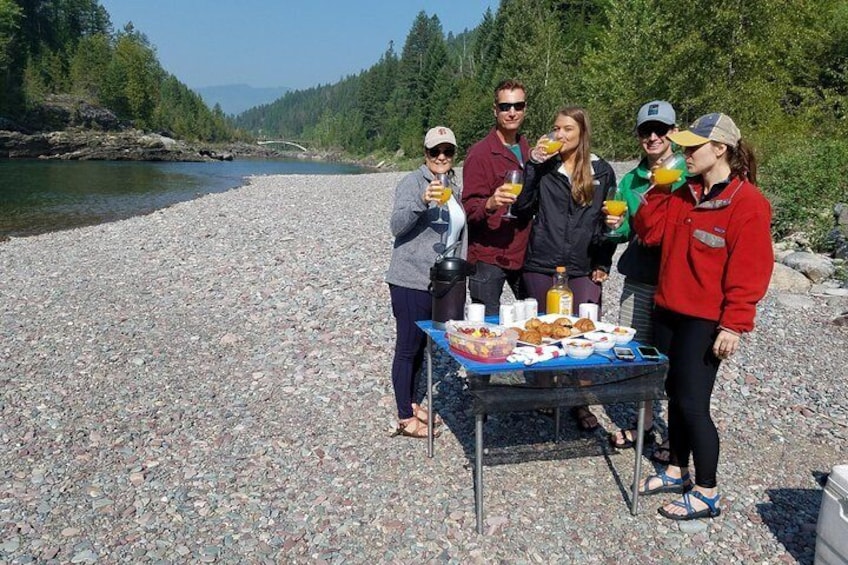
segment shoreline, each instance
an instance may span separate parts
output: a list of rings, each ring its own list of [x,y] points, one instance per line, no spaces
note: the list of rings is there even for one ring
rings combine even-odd
[[[473,420],[461,373],[446,355],[437,354],[435,410],[446,422],[433,459],[425,458],[425,442],[388,436],[395,419],[390,373],[394,329],[384,277],[392,242],[387,226],[392,190],[406,171],[355,175],[283,175],[251,177],[245,186],[116,222],[16,239],[1,245],[0,360],[1,514],[12,527],[0,541],[0,561],[30,556],[38,561],[307,562],[675,562],[682,558],[721,562],[811,563],[821,488],[816,479],[844,460],[848,431],[848,397],[844,385],[847,329],[830,324],[833,313],[847,308],[844,299],[813,297],[793,305],[771,289],[758,311],[757,330],[745,339],[741,352],[720,368],[712,409],[723,440],[719,476],[724,511],[718,519],[675,525],[654,513],[670,496],[642,497],[640,516],[630,516],[626,498],[633,451],[608,452],[605,434],[629,423],[633,412],[626,406],[594,407],[603,430],[585,435],[563,421],[564,445],[595,446],[591,452],[559,449],[557,457],[486,467],[486,537],[476,535],[472,483]],[[490,416],[485,430],[493,448],[550,446],[554,433],[549,419],[524,413]],[[622,279],[615,271],[605,290],[604,320],[616,320]]]

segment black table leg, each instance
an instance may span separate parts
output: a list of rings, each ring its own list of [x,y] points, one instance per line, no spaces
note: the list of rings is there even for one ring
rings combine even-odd
[[[427,404],[428,420],[427,424],[428,430],[428,441],[427,456],[432,459],[434,452],[434,408],[433,397],[432,374],[432,338],[428,335],[427,340],[427,344],[425,353],[427,362]]]
[[[483,431],[484,414],[476,414],[475,433],[475,502],[477,526],[477,534],[483,534],[483,523],[484,519],[483,510]]]
[[[644,420],[646,405],[646,401],[639,401],[639,407],[637,419],[637,424],[634,471],[632,487],[632,496],[631,515],[638,515],[638,506],[639,486],[641,475],[642,452],[644,447]]]

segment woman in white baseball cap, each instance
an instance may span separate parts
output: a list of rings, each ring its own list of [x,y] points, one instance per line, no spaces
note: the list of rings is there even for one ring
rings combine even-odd
[[[427,336],[416,326],[415,321],[432,319],[432,297],[428,289],[430,282],[430,270],[438,256],[465,258],[467,250],[466,221],[464,210],[461,204],[461,189],[456,183],[453,166],[457,148],[456,138],[452,130],[442,125],[429,129],[424,138],[424,164],[401,180],[396,188],[390,226],[394,241],[390,263],[385,279],[389,286],[393,314],[396,321],[397,335],[392,370],[392,381],[397,406],[398,420],[396,435],[419,438],[427,438],[428,411],[415,402],[416,383],[415,378],[422,365]]]

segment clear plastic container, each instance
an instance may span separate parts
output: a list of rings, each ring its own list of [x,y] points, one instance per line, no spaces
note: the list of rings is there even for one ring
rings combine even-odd
[[[504,362],[516,346],[518,333],[515,329],[493,324],[476,322],[451,321],[446,324],[446,334],[451,350],[458,354],[479,362],[490,363]]]

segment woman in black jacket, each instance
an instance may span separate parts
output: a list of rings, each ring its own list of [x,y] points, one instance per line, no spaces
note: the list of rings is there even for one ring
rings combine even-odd
[[[600,312],[602,293],[601,285],[608,277],[616,243],[604,238],[605,216],[601,211],[606,194],[616,183],[614,170],[607,162],[590,152],[591,133],[588,114],[582,107],[564,107],[556,114],[553,126],[554,137],[563,144],[557,153],[545,153],[543,138],[531,152],[531,158],[526,165],[524,187],[513,208],[514,213],[534,216],[529,243],[523,267],[523,280],[529,295],[543,305],[557,266],[565,266],[569,286],[573,294],[573,307],[575,311],[581,303],[597,303]],[[588,430],[598,427],[597,420],[586,407],[577,407],[573,413],[582,428]]]

